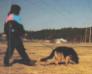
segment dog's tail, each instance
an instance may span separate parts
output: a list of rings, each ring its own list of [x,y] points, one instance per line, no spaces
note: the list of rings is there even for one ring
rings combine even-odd
[[[54,56],[55,50],[53,50],[50,55],[44,58],[40,59],[40,61],[47,61],[48,59],[52,59]]]

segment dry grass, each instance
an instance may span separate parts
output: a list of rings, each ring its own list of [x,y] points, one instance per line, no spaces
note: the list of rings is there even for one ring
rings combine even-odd
[[[64,65],[46,65],[48,66],[41,65],[38,63],[37,62],[36,66],[29,66],[21,64],[19,64],[17,63],[10,67],[4,67],[3,64],[3,58],[5,54],[4,52],[7,50],[5,50],[6,48],[6,44],[0,44],[0,74],[92,74],[92,50],[91,44],[60,44],[62,45],[50,44],[44,43],[44,45],[41,41],[41,43],[37,42],[33,43],[27,42],[25,43],[24,43],[26,50],[27,48],[26,52],[27,52],[31,59],[38,60],[43,57],[49,55],[49,54],[52,50],[52,48],[55,48],[57,46],[70,46],[74,48],[75,48],[75,49],[78,54],[80,58],[80,63],[76,65],[72,65],[70,64],[66,66]],[[20,56],[16,53],[18,52],[15,52],[13,57],[12,58],[18,59],[19,57]]]

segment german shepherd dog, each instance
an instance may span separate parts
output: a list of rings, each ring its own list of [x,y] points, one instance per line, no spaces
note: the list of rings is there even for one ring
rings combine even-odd
[[[41,62],[49,62],[49,65],[50,63],[54,63],[54,64],[68,64],[71,63],[71,64],[78,64],[79,63],[79,58],[76,52],[75,52],[75,50],[72,48],[71,47],[56,47],[51,53],[49,56],[46,57],[41,59],[40,59]],[[51,60],[52,58],[53,60]],[[50,62],[49,62],[50,61]]]

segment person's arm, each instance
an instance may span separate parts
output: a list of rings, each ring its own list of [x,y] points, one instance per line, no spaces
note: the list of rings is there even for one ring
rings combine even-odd
[[[25,32],[24,28],[22,24],[20,24],[20,29],[22,33],[26,33]]]
[[[23,25],[15,21],[12,21],[13,23],[14,28],[17,33],[17,34],[24,35],[25,33],[25,31]]]

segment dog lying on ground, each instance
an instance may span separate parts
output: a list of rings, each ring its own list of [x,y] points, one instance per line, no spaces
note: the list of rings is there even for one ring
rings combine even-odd
[[[40,59],[41,62],[46,62],[50,64],[52,63],[57,64],[63,64],[61,63],[67,64],[71,63],[72,64],[78,64],[79,62],[79,58],[77,54],[73,48],[67,47],[58,47],[56,48],[52,51],[50,55],[44,58]]]

